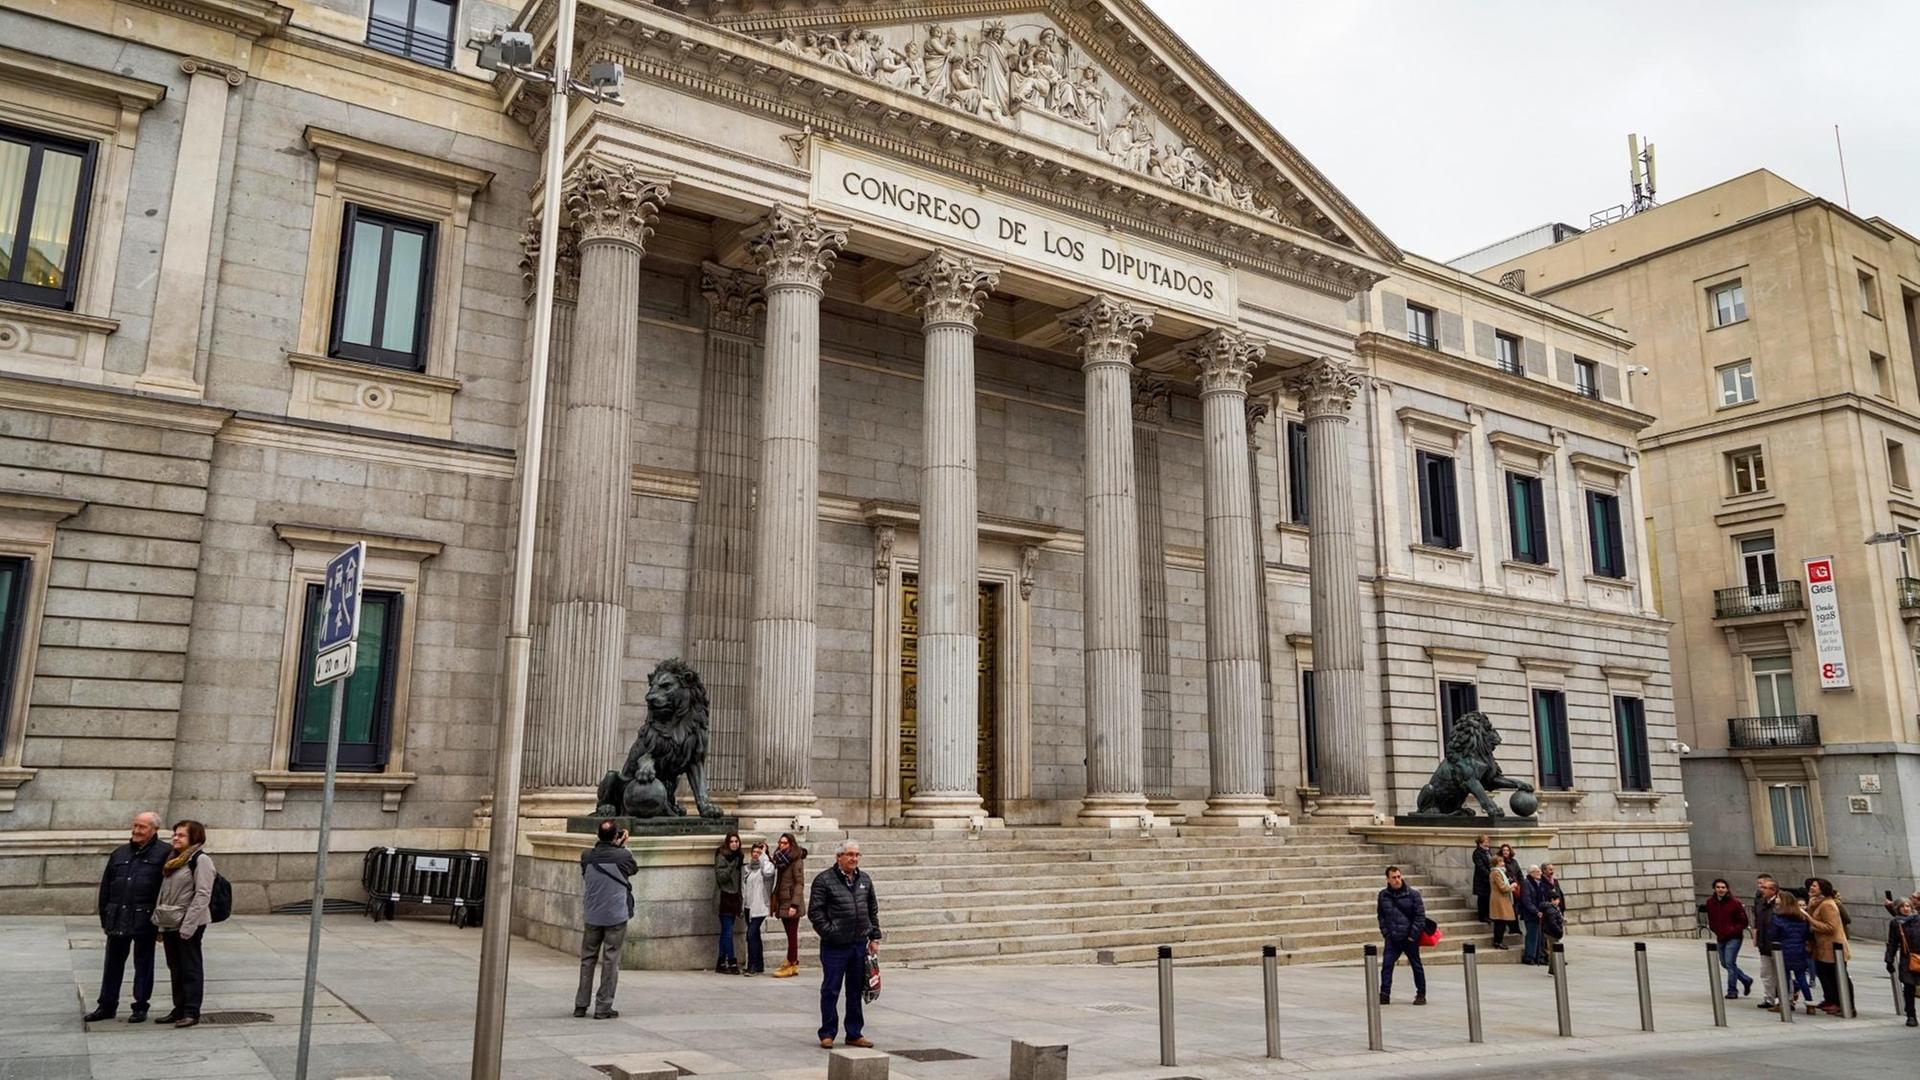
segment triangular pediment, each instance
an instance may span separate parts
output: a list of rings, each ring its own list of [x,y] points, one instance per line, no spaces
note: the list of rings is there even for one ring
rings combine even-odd
[[[707,19],[804,62],[795,69],[819,66],[926,102],[931,112],[954,111],[1062,148],[1196,198],[1310,233],[1324,241],[1381,259],[1397,260],[1400,251],[1138,0],[951,0],[905,5],[877,0],[848,0],[842,4],[749,1],[714,5]]]

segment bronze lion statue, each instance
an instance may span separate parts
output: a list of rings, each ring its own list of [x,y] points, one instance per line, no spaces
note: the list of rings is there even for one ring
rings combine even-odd
[[[1474,711],[1461,716],[1455,723],[1448,739],[1445,755],[1420,793],[1416,813],[1421,815],[1474,816],[1466,801],[1469,794],[1475,798],[1488,817],[1503,817],[1507,814],[1493,799],[1490,792],[1502,789],[1531,792],[1535,789],[1530,783],[1504,776],[1492,755],[1502,740],[1484,712]]]
[[[599,786],[595,815],[636,817],[685,816],[686,810],[676,801],[680,779],[685,776],[699,815],[709,818],[720,817],[722,812],[709,798],[704,772],[709,743],[709,699],[701,677],[677,657],[661,661],[649,676],[647,722],[639,731],[620,770],[608,773]]]

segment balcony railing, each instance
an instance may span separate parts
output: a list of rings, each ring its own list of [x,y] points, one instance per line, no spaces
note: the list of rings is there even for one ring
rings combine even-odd
[[[1434,335],[1416,330],[1408,330],[1408,340],[1412,343],[1421,347],[1434,350],[1438,349],[1437,339]]]
[[[1797,580],[1784,580],[1772,584],[1745,586],[1714,591],[1715,618],[1726,618],[1800,611],[1806,608],[1801,583]]]
[[[1777,747],[1818,747],[1821,742],[1817,715],[1809,714],[1729,718],[1729,747],[1737,749],[1747,749]]]
[[[1904,577],[1896,579],[1896,585],[1899,601],[1899,607],[1903,610],[1920,608],[1920,578],[1908,578]]]
[[[1576,393],[1584,397],[1597,400],[1601,399],[1601,392],[1597,385],[1583,384],[1576,384],[1575,389]]]

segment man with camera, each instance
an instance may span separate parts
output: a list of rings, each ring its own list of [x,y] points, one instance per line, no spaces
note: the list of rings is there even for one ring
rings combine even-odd
[[[617,986],[621,950],[635,906],[629,878],[638,871],[637,862],[625,846],[629,834],[614,818],[599,821],[596,845],[581,854],[583,881],[583,934],[580,975],[573,1016],[585,1018],[591,996],[595,1019],[610,1019],[620,1015],[611,1007]],[[593,997],[593,977],[596,964],[600,970],[599,996]]]

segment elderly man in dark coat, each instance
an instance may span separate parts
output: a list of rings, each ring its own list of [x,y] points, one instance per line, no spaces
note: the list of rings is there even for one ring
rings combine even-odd
[[[83,1018],[88,1022],[104,1021],[116,1016],[126,960],[131,951],[134,963],[133,1000],[128,1023],[145,1022],[154,980],[154,958],[157,933],[152,918],[166,862],[172,853],[168,843],[157,838],[161,823],[158,813],[147,811],[136,815],[130,826],[130,840],[110,854],[98,889],[97,912],[107,938],[101,988],[95,1009]]]

